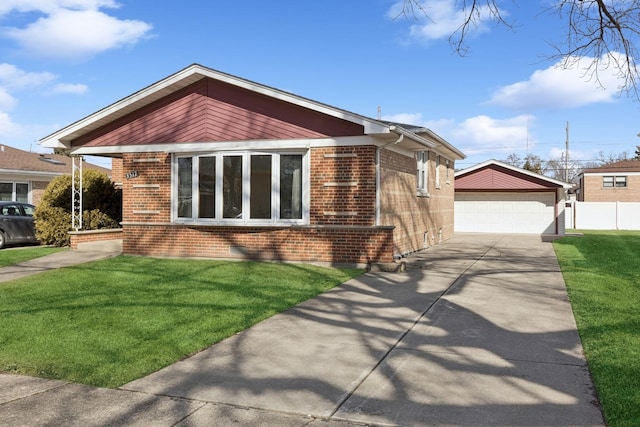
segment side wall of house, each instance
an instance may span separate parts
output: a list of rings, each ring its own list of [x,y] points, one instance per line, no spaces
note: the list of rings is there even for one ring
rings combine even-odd
[[[375,146],[370,146],[313,148],[310,153],[310,224],[303,226],[240,226],[188,225],[171,223],[171,155],[166,153],[128,154],[123,155],[123,253],[152,256],[257,259],[326,263],[328,264],[345,263],[362,265],[374,262],[392,262],[394,248],[392,227],[375,227]]]
[[[629,173],[605,174],[593,175],[585,174],[583,178],[580,201],[591,202],[636,202],[640,201],[640,173]],[[612,176],[617,175],[626,176],[627,187],[603,187],[603,175]]]
[[[416,161],[414,157],[405,155],[385,149],[381,153],[380,165],[381,169],[381,224],[395,227],[394,240],[394,255],[401,255],[413,252],[449,239],[453,236],[453,224],[454,192],[453,179],[454,161],[450,161],[448,167],[443,157],[439,167],[439,186],[436,185],[436,152],[429,152],[428,175],[428,195],[418,196],[416,190]]]

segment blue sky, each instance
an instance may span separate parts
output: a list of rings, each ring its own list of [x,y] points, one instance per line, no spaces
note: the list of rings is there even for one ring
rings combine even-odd
[[[467,167],[488,159],[504,159],[513,152],[523,157],[528,151],[547,159],[558,156],[565,148],[565,129],[569,122],[570,158],[590,161],[600,150],[606,153],[633,152],[640,143],[639,104],[616,92],[620,83],[609,69],[599,73],[604,89],[586,78],[581,69],[563,70],[549,56],[555,52],[549,43],[563,39],[566,23],[556,15],[545,12],[552,0],[503,2],[503,16],[513,24],[512,30],[487,21],[468,35],[469,53],[462,58],[453,52],[447,37],[460,21],[455,0],[432,0],[423,2],[432,20],[419,15],[397,18],[398,0],[325,0],[319,1],[265,0],[190,0],[158,2],[136,0],[2,0],[0,7],[0,143],[23,149],[44,152],[37,140],[191,64],[199,64],[374,118],[380,106],[383,118],[429,127],[469,156],[455,167]]]

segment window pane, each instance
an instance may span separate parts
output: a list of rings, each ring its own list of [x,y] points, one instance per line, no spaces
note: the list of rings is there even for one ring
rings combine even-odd
[[[250,176],[250,217],[253,219],[271,219],[271,209],[272,205],[271,201],[272,193],[271,177],[272,169],[272,155],[251,155]]]
[[[223,163],[223,218],[242,218],[242,156],[225,156]]]
[[[626,187],[626,176],[616,176],[615,179],[615,186],[618,187]]]
[[[34,214],[34,208],[28,205],[23,205],[23,208],[25,212],[25,215],[29,216],[33,216]]]
[[[16,183],[16,201],[24,203],[28,203],[28,191],[29,185],[26,183]]]
[[[12,201],[13,193],[13,183],[0,183],[0,200],[3,201]]]
[[[215,214],[215,165],[216,157],[201,157],[199,160],[199,216],[201,218],[214,218]]]
[[[302,219],[302,155],[280,155],[280,219]]]
[[[183,218],[192,218],[192,158],[182,157],[178,159],[178,217]]]

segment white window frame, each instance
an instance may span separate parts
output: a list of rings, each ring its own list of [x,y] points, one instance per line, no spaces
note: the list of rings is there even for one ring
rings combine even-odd
[[[446,184],[451,184],[451,163],[450,159],[446,158],[445,157],[446,173]]]
[[[295,225],[305,225],[309,224],[310,188],[310,158],[308,150],[266,151],[227,151],[200,153],[173,154],[172,159],[171,188],[171,221],[180,224],[223,225],[270,226]],[[280,219],[280,160],[282,155],[302,155],[302,203],[301,219]],[[271,218],[265,219],[251,219],[250,206],[251,187],[250,166],[250,158],[255,155],[271,155]],[[226,156],[240,156],[242,160],[242,217],[234,218],[223,218],[223,163]],[[214,218],[199,218],[199,204],[200,200],[199,189],[199,159],[205,157],[215,157],[215,207]],[[192,158],[192,216],[188,218],[178,216],[178,158]]]
[[[440,170],[441,156],[437,154],[436,153],[435,162],[435,185],[436,189],[440,189],[441,188],[440,177]]]
[[[428,197],[429,195],[428,189],[429,181],[429,151],[420,151],[416,153],[417,172],[416,181],[417,193],[415,194],[419,197]]]
[[[31,184],[30,182],[14,181],[8,181],[0,180],[0,183],[5,184],[10,184],[12,185],[12,189],[11,200],[7,200],[10,201],[17,201],[17,186],[20,185],[26,185],[27,187],[27,199],[25,203],[29,203],[30,204],[32,203]]]

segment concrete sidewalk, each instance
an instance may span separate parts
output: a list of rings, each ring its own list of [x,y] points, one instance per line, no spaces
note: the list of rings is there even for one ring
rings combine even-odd
[[[122,241],[118,244],[96,242],[95,244],[85,244],[81,249],[64,251],[27,261],[11,266],[0,268],[0,283],[18,279],[42,272],[108,258],[116,256],[122,253]],[[20,250],[19,248],[14,250]]]
[[[416,426],[604,426],[561,275],[551,244],[532,236],[462,235],[410,257],[405,273],[370,273],[348,282],[169,367],[113,390],[20,376],[0,375],[0,423],[10,425],[120,425],[189,426],[210,425],[345,426],[366,424]]]

